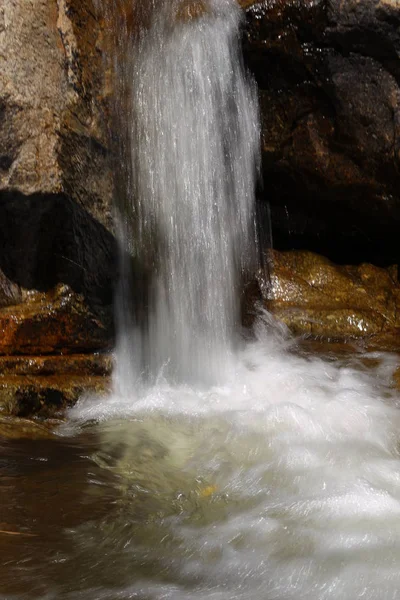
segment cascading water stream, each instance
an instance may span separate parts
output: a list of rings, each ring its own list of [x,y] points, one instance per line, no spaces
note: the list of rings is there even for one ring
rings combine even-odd
[[[209,384],[225,379],[235,344],[234,339],[239,320],[240,277],[250,265],[254,268],[255,247],[254,230],[254,195],[259,153],[259,128],[256,92],[241,63],[238,42],[240,9],[234,0],[210,0],[206,3],[176,0],[158,4],[150,30],[143,33],[133,51],[135,55],[131,77],[131,120],[129,126],[133,184],[131,188],[128,218],[135,221],[135,227],[124,227],[130,239],[124,242],[152,274],[149,296],[148,318],[132,330],[122,327],[122,338],[130,336],[135,345],[129,357],[135,370],[143,371],[143,366],[153,379],[163,370],[164,375],[174,380]],[[125,358],[117,379],[123,382],[132,369]],[[122,355],[130,343],[121,339]],[[121,314],[119,322],[126,323],[126,314]]]
[[[261,316],[252,341],[239,346],[235,341],[241,273],[255,261],[253,199],[258,159],[258,122],[255,92],[242,67],[238,46],[239,12],[234,0],[195,2],[164,1],[153,5],[153,24],[137,38],[127,63],[129,98],[126,121],[131,181],[120,224],[127,282],[132,255],[151,274],[146,317],[132,318],[131,291],[136,281],[124,287],[120,310],[120,333],[114,394],[104,400],[84,399],[69,415],[79,423],[96,420],[101,449],[93,456],[95,464],[116,477],[117,498],[107,518],[72,533],[80,564],[94,560],[95,568],[84,573],[74,589],[56,597],[69,599],[206,600],[400,600],[400,481],[398,396],[389,383],[396,362],[391,356],[374,355],[375,364],[366,369],[364,356],[332,360],[301,355],[286,330],[272,325],[268,315]]]

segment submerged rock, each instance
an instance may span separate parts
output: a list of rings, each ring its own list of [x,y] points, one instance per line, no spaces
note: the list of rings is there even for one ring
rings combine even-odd
[[[55,437],[52,431],[52,423],[49,421],[45,424],[35,421],[21,418],[7,417],[0,417],[0,439],[51,439]]]
[[[400,285],[397,278],[397,267],[379,268],[369,264],[362,264],[358,266],[337,266],[327,259],[307,251],[295,251],[283,252],[271,251],[269,255],[270,274],[268,280],[262,280],[261,285],[265,306],[279,320],[286,324],[294,334],[336,341],[355,340],[361,342],[368,348],[400,351]]]

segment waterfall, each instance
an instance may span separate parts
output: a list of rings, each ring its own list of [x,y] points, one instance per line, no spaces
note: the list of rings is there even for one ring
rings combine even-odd
[[[69,412],[71,424],[91,433],[85,453],[93,455],[87,476],[89,494],[104,492],[104,514],[71,531],[76,561],[51,558],[50,568],[65,570],[69,588],[65,596],[55,592],[52,598],[74,599],[201,600],[395,600],[399,598],[400,522],[399,397],[391,382],[399,358],[378,353],[313,357],[266,313],[254,324],[254,338],[235,348],[241,275],[255,263],[253,196],[258,164],[259,132],[255,89],[242,67],[238,43],[240,15],[234,0],[183,2],[150,0],[145,28],[127,44],[121,71],[120,120],[124,125],[121,140],[128,193],[120,196],[119,221],[123,275],[119,297],[119,341],[114,391],[105,397],[85,397]],[[99,447],[93,454],[94,435]]]
[[[121,325],[118,379],[130,383],[144,369],[153,380],[161,373],[173,381],[208,384],[217,382],[226,375],[235,344],[235,335],[239,322],[240,277],[251,264],[254,268],[255,246],[254,221],[254,192],[259,159],[259,120],[255,86],[242,65],[239,42],[240,10],[235,0],[209,0],[203,3],[172,0],[159,4],[153,12],[150,28],[142,31],[130,51],[133,55],[127,75],[129,98],[127,130],[131,178],[128,201],[125,205],[121,230],[125,248],[150,275],[147,315],[131,323],[125,312],[133,312],[125,300],[121,305],[119,319]],[[123,293],[132,294],[128,285]]]

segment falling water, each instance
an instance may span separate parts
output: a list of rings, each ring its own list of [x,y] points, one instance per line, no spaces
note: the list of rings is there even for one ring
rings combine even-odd
[[[11,512],[26,527],[20,496],[27,492],[36,498],[38,518],[32,520],[32,538],[0,537],[5,561],[0,579],[6,585],[4,598],[75,600],[400,600],[400,416],[398,394],[390,384],[398,358],[389,355],[313,357],[301,352],[292,337],[267,314],[261,315],[251,341],[235,346],[239,279],[253,255],[253,196],[257,162],[258,128],[254,90],[242,68],[237,44],[239,13],[233,0],[212,0],[189,5],[166,1],[158,6],[151,27],[134,40],[132,68],[127,60],[131,93],[126,122],[132,179],[120,226],[125,248],[121,327],[115,390],[106,398],[83,398],[71,412],[57,454],[52,446],[32,449],[35,466],[56,456],[66,461],[65,477],[56,479],[57,470],[43,470],[43,486],[28,481],[31,466],[18,480],[12,473],[1,484]],[[140,319],[129,310],[136,282],[126,285],[132,261],[151,274],[148,303]],[[43,520],[42,489],[61,512],[48,529],[36,530]],[[52,529],[63,530],[55,543]],[[78,468],[79,493],[74,487]],[[147,364],[146,377],[139,377]]]
[[[176,381],[216,382],[225,374],[234,348],[234,336],[239,320],[240,277],[254,259],[254,213],[253,202],[259,152],[259,122],[255,89],[241,62],[238,41],[240,9],[234,0],[210,0],[206,3],[174,1],[159,3],[149,30],[144,32],[135,47],[131,78],[131,106],[130,141],[132,169],[131,207],[127,217],[136,223],[131,231],[133,252],[153,275],[149,295],[148,317],[130,334],[135,340],[134,355],[142,354],[138,363],[156,377],[161,371]]]

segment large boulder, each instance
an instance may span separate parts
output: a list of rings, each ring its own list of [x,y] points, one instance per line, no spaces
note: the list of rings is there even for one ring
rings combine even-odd
[[[110,205],[112,186],[108,157],[107,124],[104,118],[105,100],[105,86],[102,59],[98,44],[101,30],[92,1],[62,0],[55,2],[40,0],[34,3],[4,0],[0,9],[0,190],[27,195],[38,194],[47,196],[64,193],[79,203],[104,225],[111,226]]]
[[[113,186],[108,130],[108,95],[106,63],[101,52],[104,24],[97,15],[93,1],[68,0],[27,2],[4,0],[0,8],[0,268],[12,283],[30,289],[48,290],[58,283],[66,283],[97,307],[110,307],[113,285],[116,274],[116,252],[113,231],[111,205]]]
[[[263,198],[270,202],[274,243],[277,248],[312,248],[340,262],[356,262],[364,260],[384,265],[399,261],[398,231],[400,223],[400,3],[396,0],[329,0],[271,0],[260,2],[242,0],[246,13],[244,36],[245,59],[259,83],[262,120],[263,179]]]
[[[103,391],[108,388],[111,363],[106,353],[113,344],[113,291],[118,274],[117,246],[113,231],[111,203],[113,193],[112,154],[109,135],[110,89],[108,55],[104,50],[106,23],[97,10],[94,0],[38,0],[34,2],[4,0],[0,5],[0,414],[50,416],[59,415],[85,391]]]

